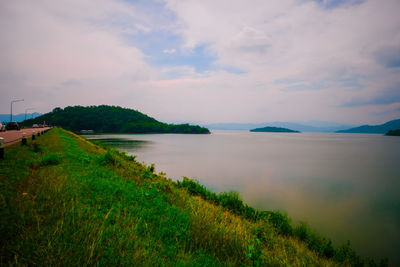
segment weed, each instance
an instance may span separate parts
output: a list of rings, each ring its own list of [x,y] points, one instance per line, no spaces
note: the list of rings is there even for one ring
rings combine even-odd
[[[39,162],[36,160],[28,160],[26,163],[29,168],[33,170],[37,170],[41,164],[41,162]]]
[[[32,145],[32,151],[36,153],[41,152],[42,152],[41,144],[40,144],[37,142],[33,142]]]
[[[40,163],[41,166],[57,165],[60,164],[61,160],[61,158],[58,154],[54,153],[50,153],[52,154],[45,155],[42,159]]]
[[[246,256],[252,261],[252,265],[255,266],[264,266],[265,264],[265,259],[264,259],[261,247],[262,247],[262,243],[259,239],[255,238],[251,238],[250,240],[250,244],[248,245],[247,250]]]
[[[109,150],[107,150],[107,152],[99,156],[99,162],[103,165],[121,166],[122,164],[122,162],[113,151]]]
[[[266,220],[272,224],[275,228],[279,234],[286,235],[292,235],[292,228],[290,220],[288,216],[278,211],[266,211],[265,213],[267,217],[266,216]]]

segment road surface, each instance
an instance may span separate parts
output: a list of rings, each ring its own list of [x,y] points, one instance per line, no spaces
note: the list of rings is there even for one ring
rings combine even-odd
[[[4,139],[4,145],[7,146],[19,142],[22,138],[22,134],[25,133],[28,140],[32,138],[32,134],[34,131],[36,136],[39,131],[44,131],[50,128],[51,127],[46,127],[44,128],[30,128],[22,129],[18,131],[17,130],[13,130],[2,132],[0,132],[0,137],[3,137]]]

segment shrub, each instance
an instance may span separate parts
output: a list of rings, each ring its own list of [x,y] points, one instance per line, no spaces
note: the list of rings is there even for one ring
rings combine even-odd
[[[252,238],[250,239],[250,243],[247,248],[246,256],[252,261],[254,267],[255,266],[265,266],[265,262],[263,258],[263,254],[264,255],[261,248],[262,244],[262,243],[259,239],[255,238],[256,239]]]
[[[148,168],[151,173],[154,173],[155,169],[155,164],[151,164]]]
[[[362,264],[359,257],[355,252],[350,246],[350,241],[348,241],[348,242],[344,244],[337,248],[335,252],[334,259],[337,262],[345,264],[349,264],[353,265],[362,266]]]
[[[99,156],[99,160],[102,165],[106,165],[119,166],[121,165],[121,160],[116,157],[116,155],[109,150],[107,152]]]
[[[232,192],[224,192],[219,194],[218,197],[218,201],[223,207],[228,209],[239,215],[241,215],[244,208],[244,206],[243,202],[240,197],[238,193],[236,192],[230,191]]]
[[[136,156],[134,155],[127,155],[125,152],[123,155],[124,159],[126,159],[126,160],[134,162],[136,160]]]
[[[331,240],[325,238],[320,236],[317,234],[311,231],[309,227],[305,222],[301,222],[300,224],[295,227],[293,231],[293,235],[303,241],[306,242],[307,246],[309,249],[317,252],[322,256],[329,258],[332,258],[335,254],[335,249],[333,248]],[[351,247],[348,244],[348,247],[343,247],[346,248],[342,251],[348,250],[346,249]]]
[[[33,152],[37,153],[42,151],[40,144],[37,142],[33,142],[32,144],[32,148]]]
[[[309,233],[308,225],[304,222],[301,222],[294,228],[293,232],[294,236],[301,240],[301,241],[305,241],[306,240]]]
[[[120,156],[121,158],[126,160],[129,161],[134,161],[136,160],[136,156],[131,156],[129,155],[125,152],[124,152],[110,148],[109,146],[107,150],[111,151],[116,155]]]
[[[177,181],[177,184],[179,187],[186,188],[191,195],[194,195],[201,196],[203,199],[213,201],[214,203],[218,203],[217,197],[216,193],[210,191],[202,185],[198,183],[199,182],[185,177],[184,176],[182,181]]]
[[[29,160],[26,162],[30,169],[35,170],[37,170],[40,164],[41,163],[36,160]]]
[[[42,166],[57,165],[61,162],[61,159],[59,155],[54,153],[52,153],[47,155],[42,158],[41,163]]]
[[[284,235],[292,235],[293,231],[289,217],[285,214],[282,213],[278,211],[265,211],[266,216],[266,220],[272,224],[277,231],[277,233]]]
[[[148,166],[148,167],[144,169],[143,174],[143,178],[146,179],[152,179],[154,176],[153,171],[154,173],[154,168],[151,167],[153,166]]]

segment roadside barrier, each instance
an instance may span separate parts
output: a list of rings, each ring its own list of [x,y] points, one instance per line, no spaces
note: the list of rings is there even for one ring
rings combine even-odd
[[[24,131],[22,134],[21,144],[24,145],[28,144],[27,143],[26,134]]]
[[[5,144],[6,145],[12,143],[14,143],[20,140],[21,140],[21,145],[27,145],[27,136],[26,132],[23,132],[22,134],[22,138],[19,138],[5,142],[5,139],[2,137],[0,137],[0,159],[4,159]],[[52,128],[49,128],[45,130],[32,131],[32,140],[35,140],[36,136],[36,134],[38,138],[41,134],[42,135],[51,129]]]
[[[4,157],[4,138],[0,137],[0,159],[3,159]]]

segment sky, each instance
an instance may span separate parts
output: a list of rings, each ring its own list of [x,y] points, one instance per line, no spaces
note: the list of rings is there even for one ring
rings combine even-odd
[[[198,123],[286,121],[331,121],[354,124],[379,124],[400,117],[400,0],[392,0],[166,0],[20,0],[18,1],[0,1],[0,113],[9,113],[11,100],[25,99],[13,105],[13,113],[24,113],[26,108],[34,108],[30,112],[50,112],[53,108],[74,105],[116,105],[138,110],[164,122],[194,122]]]

